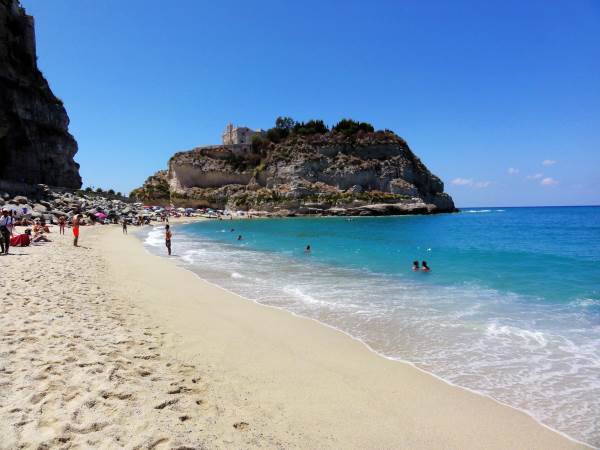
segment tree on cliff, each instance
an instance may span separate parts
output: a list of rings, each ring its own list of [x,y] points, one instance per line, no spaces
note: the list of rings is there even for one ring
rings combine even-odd
[[[281,116],[276,119],[275,125],[275,129],[276,128],[280,130],[287,130],[288,133],[293,129],[296,124],[296,122],[290,117],[285,116],[283,117]]]
[[[365,122],[361,122],[355,121],[351,119],[341,119],[332,129],[332,131],[337,132],[341,132],[347,135],[351,135],[355,134],[359,131],[374,132],[374,127],[369,123]]]
[[[275,122],[275,126],[267,131],[267,136],[268,140],[272,142],[277,143],[287,138],[296,124],[296,122],[291,117],[283,116],[278,116]]]
[[[298,122],[294,125],[293,130],[294,135],[295,134],[303,135],[324,134],[330,131],[322,120],[310,120],[307,122]]]

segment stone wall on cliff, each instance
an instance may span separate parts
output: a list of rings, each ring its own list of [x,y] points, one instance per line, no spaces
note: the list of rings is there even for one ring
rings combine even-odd
[[[29,184],[41,183],[72,188],[81,188],[81,178],[79,174],[79,166],[73,159],[77,151],[77,143],[68,131],[69,119],[61,100],[55,96],[37,66],[34,25],[33,17],[27,15],[17,0],[0,0],[0,179]]]

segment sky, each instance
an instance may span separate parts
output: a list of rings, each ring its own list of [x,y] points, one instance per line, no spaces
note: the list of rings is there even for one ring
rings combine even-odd
[[[458,206],[523,206],[600,204],[600,0],[404,1],[305,0],[301,2],[286,1],[106,0],[20,0],[27,12],[35,17],[38,63],[55,94],[63,100],[71,120],[70,130],[80,145],[75,160],[80,163],[84,185],[127,192],[141,185],[146,177],[165,167],[173,153],[202,145],[217,144],[227,122],[255,128],[270,128],[277,116],[290,116],[297,120],[322,119],[331,126],[343,117],[370,122],[378,129],[391,129],[404,138],[430,170],[441,178]]]

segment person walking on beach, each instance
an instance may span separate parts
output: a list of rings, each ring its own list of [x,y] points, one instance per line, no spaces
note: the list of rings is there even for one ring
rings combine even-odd
[[[123,234],[127,234],[127,221],[125,220],[123,220],[122,224],[122,228]]]
[[[14,224],[14,219],[12,216],[12,212],[10,215],[8,209],[4,208],[0,217],[0,254],[4,254],[6,255],[9,253],[10,241]]]
[[[171,242],[172,234],[170,230],[170,226],[167,224],[165,227],[165,244],[167,248],[168,252],[168,255],[171,255]]]
[[[78,247],[79,230],[80,224],[80,215],[78,214],[74,216],[72,223],[72,229],[74,237],[74,241],[73,242],[75,247]]]
[[[59,234],[65,235],[66,220],[64,216],[60,216],[58,223],[59,225]]]

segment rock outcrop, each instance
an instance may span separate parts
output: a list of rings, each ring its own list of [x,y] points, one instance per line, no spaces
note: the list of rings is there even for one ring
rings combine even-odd
[[[260,145],[230,145],[203,147],[176,154],[168,161],[168,171],[161,171],[149,178],[143,186],[133,191],[133,196],[144,202],[164,205],[169,203],[179,206],[200,207],[261,212],[265,214],[290,215],[302,214],[351,215],[425,214],[456,211],[450,195],[443,193],[443,182],[430,172],[402,139],[390,131],[362,132],[352,135],[334,132],[304,136],[293,135],[278,143],[264,142]]]
[[[33,188],[28,195],[12,195],[7,192],[0,191],[0,208],[6,208],[13,211],[17,219],[44,219],[48,222],[56,223],[60,216],[71,218],[76,214],[80,214],[89,219],[96,219],[97,213],[102,213],[103,217],[112,222],[121,222],[125,220],[133,221],[142,216],[146,216],[151,213],[144,209],[141,204],[135,203],[130,199],[117,194],[92,192],[65,188],[50,187],[46,185],[41,184],[30,186]]]
[[[42,183],[78,189],[82,185],[78,164],[72,159],[77,151],[77,143],[68,130],[69,119],[62,102],[52,93],[47,82],[37,67],[34,25],[33,17],[27,15],[17,0],[0,0],[0,180],[4,182],[22,183],[28,185]]]

